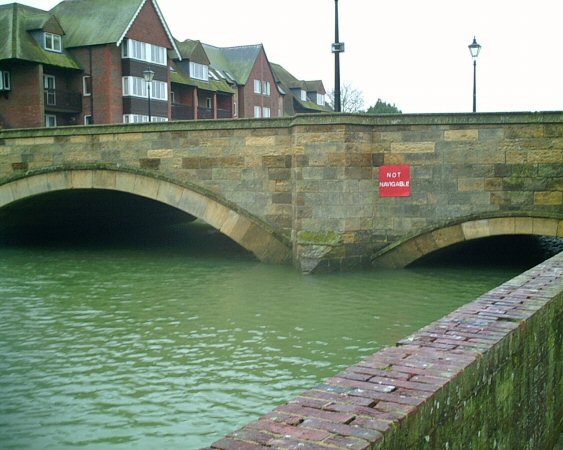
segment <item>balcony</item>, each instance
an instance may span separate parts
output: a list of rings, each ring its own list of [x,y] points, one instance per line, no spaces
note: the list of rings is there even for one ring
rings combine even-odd
[[[194,120],[194,110],[193,106],[184,105],[178,104],[172,104],[172,120]]]
[[[232,111],[230,110],[217,108],[217,118],[220,119],[227,119],[232,118]]]
[[[198,107],[198,119],[214,119],[214,112],[212,108],[200,107]]]
[[[44,98],[45,110],[51,112],[78,113],[82,112],[82,95],[79,93],[56,89],[46,89],[44,92]]]

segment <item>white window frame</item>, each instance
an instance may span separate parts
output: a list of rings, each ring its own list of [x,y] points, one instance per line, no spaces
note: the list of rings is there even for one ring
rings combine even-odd
[[[254,106],[254,118],[261,118],[262,114],[262,108],[259,106]]]
[[[84,118],[84,125],[91,125],[93,123],[92,120],[92,115],[85,115]]]
[[[43,74],[43,79],[44,89],[46,93],[46,103],[48,106],[52,106],[56,105],[56,80],[55,76],[47,74]]]
[[[45,127],[56,127],[57,125],[57,119],[56,115],[52,114],[45,114]]]
[[[144,98],[148,97],[147,83],[144,78],[128,76],[124,76],[122,79],[123,96],[127,97],[128,96]],[[151,99],[157,100],[168,101],[168,83],[154,79],[151,84]]]
[[[60,53],[62,52],[62,36],[48,32],[44,32],[43,38],[44,48],[49,51]]]
[[[318,93],[317,94],[317,101],[316,103],[321,106],[325,106],[325,95]]]
[[[0,71],[0,91],[7,91],[11,90],[11,85],[10,72],[8,71]]]
[[[133,59],[150,63],[163,66],[167,66],[167,50],[163,47],[131,39],[127,39],[122,47],[122,57],[125,58]]]
[[[300,97],[301,101],[307,101],[307,92],[305,90],[301,89],[300,92]]]
[[[82,80],[83,82],[83,96],[91,96],[91,89],[92,77],[88,75],[84,75]],[[91,84],[88,84],[88,80],[89,82]]]
[[[254,93],[259,94],[263,93],[262,92],[262,84],[261,80],[256,80],[255,78],[254,83]]]
[[[270,96],[271,94],[271,85],[269,81],[263,81],[262,84],[262,94],[266,96]]]
[[[208,82],[209,80],[209,69],[207,65],[205,65],[193,62],[190,62],[190,77],[196,79]]]
[[[138,123],[148,123],[149,121],[148,115],[132,114],[123,114],[123,123],[127,124]],[[155,116],[151,115],[151,122],[168,122],[168,117]]]
[[[206,97],[206,108],[211,109],[213,109],[213,99],[210,97]]]
[[[262,117],[265,118],[270,118],[271,116],[271,109],[268,107],[263,107],[262,110]]]
[[[236,117],[238,116],[237,102],[233,102],[233,116]]]

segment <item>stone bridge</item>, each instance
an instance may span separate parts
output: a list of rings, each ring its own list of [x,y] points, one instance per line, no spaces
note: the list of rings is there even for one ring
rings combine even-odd
[[[68,189],[97,189],[121,191],[156,200],[202,219],[255,254],[263,262],[292,263],[304,272],[348,269],[372,264],[400,268],[434,251],[467,240],[497,235],[528,234],[563,237],[563,112],[534,113],[449,114],[372,116],[362,115],[311,115],[263,120],[250,119],[17,130],[0,130],[0,208],[30,197]]]

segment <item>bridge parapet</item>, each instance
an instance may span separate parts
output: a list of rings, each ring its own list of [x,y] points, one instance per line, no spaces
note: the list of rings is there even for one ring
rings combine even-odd
[[[424,255],[425,249],[419,236],[482,220],[510,218],[546,219],[550,224],[535,227],[563,237],[562,212],[563,112],[536,113],[454,114],[372,116],[364,115],[306,115],[283,119],[207,121],[0,131],[0,186],[12,193],[15,180],[41,173],[85,169],[109,169],[161,179],[192,191],[246,217],[290,246],[295,265],[305,272],[346,269],[370,264],[374,255],[384,261],[407,261],[384,256],[400,244],[417,245],[416,255]],[[380,170],[390,166],[407,167],[410,175],[408,196],[383,196],[379,189]]]

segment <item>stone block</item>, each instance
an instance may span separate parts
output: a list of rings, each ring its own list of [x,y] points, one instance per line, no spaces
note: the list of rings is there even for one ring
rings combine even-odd
[[[151,159],[154,158],[159,158],[157,159],[166,158],[170,158],[174,157],[174,150],[172,149],[154,149],[152,150],[148,150],[147,153],[147,158]]]
[[[534,205],[558,205],[563,207],[563,192],[559,191],[555,191],[551,192],[534,192]]]
[[[458,180],[458,192],[467,192],[484,191],[485,185],[484,178],[472,178],[460,177]]]
[[[449,141],[475,141],[479,139],[479,129],[461,129],[459,130],[444,130],[444,140]]]
[[[537,218],[532,218],[532,229],[533,234],[537,235],[548,236],[557,236],[559,222],[557,219]]]
[[[89,170],[76,170],[71,172],[71,184],[73,189],[89,189],[93,187],[93,171]]]
[[[391,142],[391,153],[434,153],[436,150],[436,142]]]
[[[462,228],[465,240],[475,239],[483,237],[487,237],[491,235],[489,225],[489,220],[478,220],[474,221],[466,222],[462,224]]]
[[[497,218],[489,219],[489,230],[491,236],[496,235],[511,235],[515,234],[515,219],[508,217],[506,218]]]

